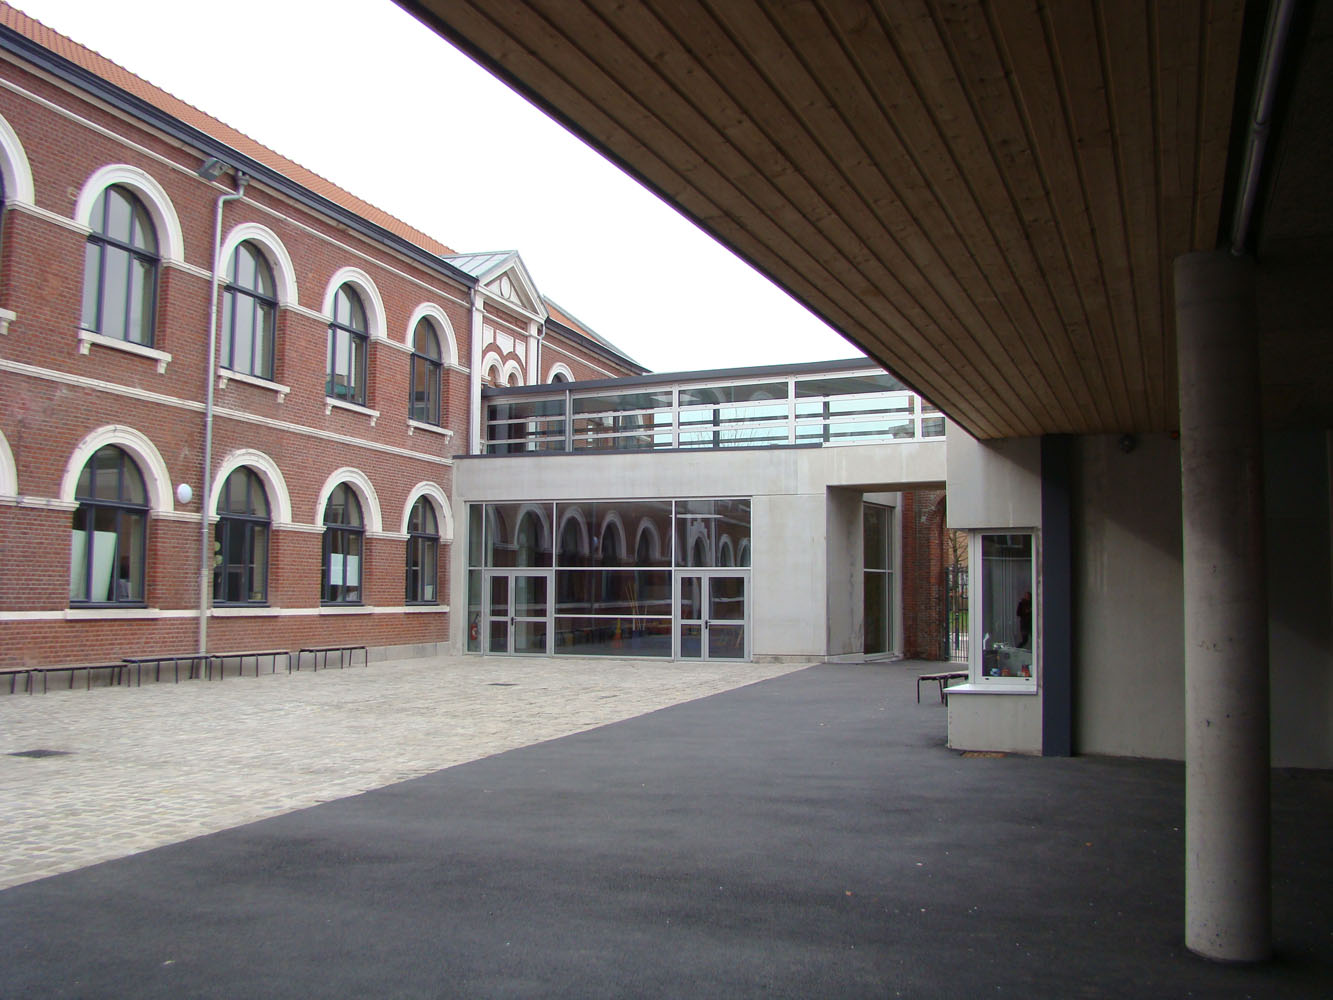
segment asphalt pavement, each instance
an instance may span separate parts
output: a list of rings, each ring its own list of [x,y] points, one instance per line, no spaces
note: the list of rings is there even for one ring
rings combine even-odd
[[[209,834],[0,891],[0,997],[1333,997],[1332,775],[1281,771],[1274,778],[1274,924],[1277,958],[1260,966],[1225,966],[1195,958],[1183,948],[1183,767],[1161,761],[963,756],[944,747],[944,710],[931,695],[913,700],[918,664],[823,664]],[[390,714],[371,738],[392,751],[396,730]]]

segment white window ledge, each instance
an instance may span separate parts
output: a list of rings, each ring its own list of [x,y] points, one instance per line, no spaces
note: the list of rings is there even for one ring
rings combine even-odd
[[[145,357],[156,361],[158,374],[165,373],[167,365],[172,359],[172,354],[127,341],[108,337],[81,328],[78,332],[79,352],[84,355],[89,355],[92,344],[103,347]]]
[[[319,615],[349,615],[372,614],[377,610],[372,606],[366,605],[335,605],[321,606],[318,610]]]
[[[209,611],[209,617],[225,618],[272,617],[282,616],[283,609],[262,605],[224,605],[222,606],[210,606]]]
[[[224,390],[230,381],[243,383],[272,391],[277,394],[279,402],[284,402],[286,397],[291,391],[290,387],[267,379],[228,369],[219,369],[217,387]]]
[[[360,414],[370,417],[370,426],[375,426],[380,414],[378,410],[365,407],[358,404],[349,403],[326,396],[325,414],[329,416],[334,408]]]
[[[436,425],[408,419],[407,423],[410,435],[419,430],[435,434],[443,435],[448,439],[452,439],[453,435],[453,430]]]
[[[10,323],[17,319],[17,314],[11,310],[5,309],[0,309],[0,335],[7,335]]]
[[[113,620],[158,619],[197,616],[197,610],[183,609],[162,609],[147,607],[129,607],[96,606],[90,607],[68,608],[63,613],[63,618],[70,621],[87,620]]]
[[[946,695],[952,696],[956,694],[1033,695],[1037,693],[1036,685],[1032,683],[1022,685],[1012,684],[991,684],[971,682],[945,687]]]

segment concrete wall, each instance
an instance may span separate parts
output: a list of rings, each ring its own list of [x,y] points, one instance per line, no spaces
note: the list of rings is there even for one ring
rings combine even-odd
[[[1074,514],[1075,740],[1077,752],[1180,759],[1184,753],[1184,697],[1179,445],[1166,435],[1140,435],[1132,453],[1122,453],[1116,436],[1089,436],[1076,441]],[[1272,757],[1275,766],[1333,767],[1333,541],[1330,530],[1329,450],[1325,431],[1271,433],[1265,439],[1266,527],[1269,590]]]
[[[747,496],[752,498],[752,656],[756,658],[821,658],[860,652],[863,647],[863,605],[861,571],[862,494],[912,486],[938,486],[945,477],[945,443],[940,441],[871,446],[652,453],[580,453],[531,456],[459,457],[454,473],[454,523],[465,526],[465,503],[523,500],[629,499]],[[453,601],[465,608],[465,544],[453,546]],[[454,643],[461,649],[463,637],[460,629]]]
[[[947,527],[962,530],[1005,528],[1041,529],[1041,469],[1040,438],[980,442],[950,423],[945,433],[948,451]],[[995,692],[969,684],[953,688],[949,698],[948,745],[958,749],[1040,753],[1042,749],[1041,696],[1042,677],[1039,665],[1036,693]],[[1038,559],[1036,600],[1040,604],[1041,575]]]
[[[1272,738],[1272,756],[1277,766],[1333,768],[1333,541],[1330,530],[1330,511],[1333,506],[1328,432],[1302,431],[1266,435],[1265,460]]]
[[[948,452],[947,507],[948,527],[961,530],[981,528],[1039,528],[1041,509],[1041,466],[1039,437],[982,442],[950,423],[945,431]]]
[[[948,702],[948,746],[958,750],[998,751],[1033,754],[1042,752],[1042,715],[1039,697],[1024,693],[965,692],[951,687]]]
[[[856,491],[835,488],[827,491],[825,571],[827,580],[826,627],[825,648],[830,656],[859,654],[864,651],[863,514],[862,495]]]
[[[1126,455],[1114,435],[1081,437],[1075,442],[1073,496],[1075,718],[1075,752],[1181,759],[1184,752],[1183,605],[1181,550],[1181,500],[1178,443],[1164,434],[1139,436],[1136,448]]]

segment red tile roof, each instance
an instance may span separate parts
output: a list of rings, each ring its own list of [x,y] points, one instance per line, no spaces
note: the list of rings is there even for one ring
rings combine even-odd
[[[58,33],[6,3],[0,2],[0,24],[12,30],[109,83],[281,174],[311,191],[429,252],[442,256],[454,253],[450,248],[410,225],[339,187],[326,179],[250,138],[244,134],[168,93],[93,51]]]

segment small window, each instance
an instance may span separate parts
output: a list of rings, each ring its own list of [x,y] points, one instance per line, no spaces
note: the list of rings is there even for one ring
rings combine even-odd
[[[326,396],[363,406],[366,402],[366,360],[368,340],[368,324],[365,310],[359,295],[348,285],[343,285],[336,292],[334,298],[333,320],[329,328]]]
[[[978,682],[993,685],[1035,687],[1037,643],[1034,638],[1034,588],[1035,570],[1034,537],[1031,533],[978,533],[974,536],[973,565],[972,598],[981,605],[973,629],[976,678]]]
[[[415,502],[409,516],[406,573],[406,603],[411,604],[438,604],[438,552],[439,544],[438,523],[433,505],[423,496]]]
[[[152,347],[159,262],[157,239],[148,213],[141,201],[127,188],[115,184],[102,192],[94,204],[91,217],[92,231],[86,243],[81,326],[85,329],[103,336]]]
[[[236,247],[229,261],[223,298],[221,363],[224,368],[261,378],[272,380],[274,373],[274,340],[277,310],[273,272],[264,256],[252,242],[242,242]]]
[[[149,508],[144,480],[136,464],[124,450],[114,445],[107,445],[96,452],[82,470],[75,490],[79,505],[73,516],[70,571],[70,605],[120,605],[143,606],[145,599],[146,530]]]
[[[552,374],[551,383],[554,384],[569,382],[568,376],[562,371],[557,371]]]
[[[411,364],[411,387],[410,418],[416,421],[435,425],[441,424],[440,396],[442,364],[439,338],[431,321],[423,317],[417,324],[414,334],[414,348]]]
[[[221,605],[266,604],[270,522],[270,509],[262,482],[252,470],[242,467],[232,472],[224,483],[218,506],[219,518],[215,529],[213,601]]]
[[[324,517],[323,569],[322,578],[322,601],[326,604],[362,604],[362,562],[364,525],[360,503],[354,491],[345,483],[335,487],[327,502]]]

